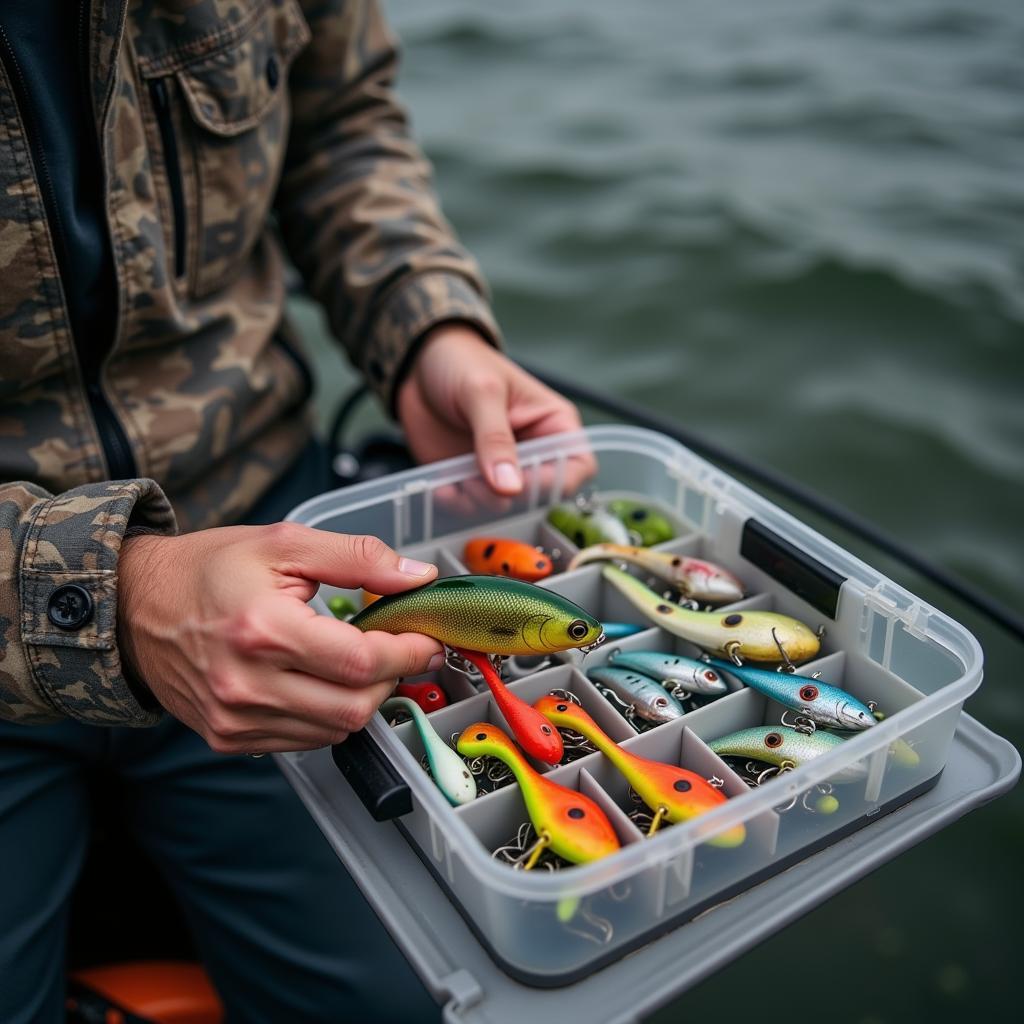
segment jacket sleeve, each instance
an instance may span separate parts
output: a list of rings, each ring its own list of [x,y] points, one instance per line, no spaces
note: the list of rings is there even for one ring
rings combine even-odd
[[[128,529],[174,533],[174,514],[163,492],[152,480],[141,480],[87,484],[54,496],[27,482],[0,483],[0,718],[26,723],[45,723],[69,717],[88,724],[146,726],[158,721],[159,711],[152,699],[140,704],[122,669],[117,644],[117,573],[120,545]]]
[[[390,411],[395,389],[419,338],[430,328],[446,320],[467,321],[495,345],[500,345],[499,331],[486,301],[486,288],[475,262],[462,248],[442,215],[432,187],[430,166],[410,137],[406,116],[392,89],[398,61],[397,45],[375,0],[301,0],[313,39],[293,64],[289,79],[293,126],[277,202],[278,223],[287,248],[312,295],[326,308],[332,329]]]

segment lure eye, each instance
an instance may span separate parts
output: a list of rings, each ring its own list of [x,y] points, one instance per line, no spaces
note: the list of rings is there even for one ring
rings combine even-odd
[[[575,819],[582,819],[585,815],[583,808],[572,807],[567,812],[569,817]]]
[[[704,671],[704,677],[706,681],[710,682],[714,682],[718,680],[718,677],[716,673],[710,670]]]
[[[563,703],[556,705],[556,711],[561,712],[565,712],[567,709],[567,705]]]
[[[678,779],[673,786],[674,790],[681,792],[688,792],[692,787],[690,782],[684,779]]]
[[[435,690],[431,690],[426,694],[428,701],[436,701],[440,699],[440,694]]]
[[[551,735],[551,730],[550,726],[546,725],[541,725],[541,731],[546,735]]]
[[[783,738],[778,732],[773,732],[766,735],[764,739],[765,745],[770,748],[778,748],[783,742]]]
[[[670,563],[672,567],[676,568],[682,565],[682,559],[677,556],[672,559]]]
[[[658,697],[654,702],[657,707],[663,707],[667,705],[667,699]]]
[[[739,625],[743,620],[743,616],[737,612],[726,616],[722,621],[724,626],[730,626],[730,627]]]
[[[673,612],[672,606],[663,603],[656,606],[656,611],[663,614]]]
[[[547,563],[543,561],[537,561],[535,564],[535,568],[538,570],[543,570],[547,567]]]
[[[816,686],[809,684],[802,687],[799,691],[800,698],[805,701],[813,701],[818,697],[819,691]]]
[[[570,637],[575,640],[583,639],[588,634],[589,629],[586,623],[582,620],[577,619],[572,621],[568,627],[568,633]]]
[[[482,741],[487,738],[486,733],[477,733],[475,737],[476,741]]]

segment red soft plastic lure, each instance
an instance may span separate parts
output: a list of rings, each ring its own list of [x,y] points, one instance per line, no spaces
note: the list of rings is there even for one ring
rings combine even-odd
[[[529,755],[548,764],[556,764],[561,760],[564,752],[562,739],[558,731],[550,725],[544,716],[508,689],[485,654],[456,647],[454,651],[475,666],[481,673],[488,685],[497,705],[520,747]]]
[[[426,681],[421,682],[400,682],[395,689],[395,694],[414,700],[426,714],[445,707],[449,704],[446,694],[437,683]]]

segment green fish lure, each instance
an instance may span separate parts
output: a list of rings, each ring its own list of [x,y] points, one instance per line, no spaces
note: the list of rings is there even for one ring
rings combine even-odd
[[[419,588],[383,597],[366,607],[350,620],[350,624],[364,631],[378,630],[395,634],[415,632],[431,637],[446,645],[483,653],[520,656],[550,654],[574,648],[588,650],[604,640],[601,623],[577,605],[558,594],[521,581],[503,577],[465,575],[438,579]]]
[[[631,533],[635,533],[644,547],[648,547],[674,539],[677,533],[667,518],[654,507],[643,503],[622,499],[613,499],[607,502],[608,511],[622,522]]]

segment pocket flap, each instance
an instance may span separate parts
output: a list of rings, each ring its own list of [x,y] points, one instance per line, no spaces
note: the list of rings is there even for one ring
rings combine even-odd
[[[288,71],[294,57],[310,40],[310,29],[292,0],[286,0],[253,23],[251,30],[229,47],[179,68],[176,73],[193,119],[210,132],[225,137],[236,135],[257,125],[280,91],[285,88]]]

